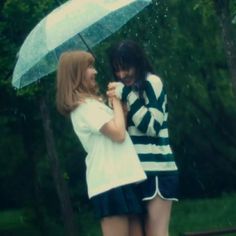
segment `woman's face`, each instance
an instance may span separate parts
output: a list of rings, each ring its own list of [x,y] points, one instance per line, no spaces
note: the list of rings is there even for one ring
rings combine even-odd
[[[135,81],[135,69],[133,68],[131,68],[127,70],[123,69],[119,69],[119,70],[115,72],[116,78],[126,85],[127,86],[132,86]]]
[[[88,85],[90,88],[94,88],[97,87],[96,78],[95,80],[97,72],[94,66],[94,65],[91,64],[86,70],[85,73],[85,80]]]

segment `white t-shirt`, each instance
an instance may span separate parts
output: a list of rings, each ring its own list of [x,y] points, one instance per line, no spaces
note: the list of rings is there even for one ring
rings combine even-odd
[[[127,132],[125,140],[123,143],[118,143],[113,141],[109,138],[101,133],[100,130],[104,124],[110,121],[113,117],[113,110],[104,104],[94,99],[86,99],[85,102],[75,109],[71,114],[71,118],[74,130],[81,142],[87,154],[85,162],[86,162],[86,176],[89,198],[113,188],[131,183],[138,182],[147,178],[142,168],[139,160],[131,140]]]

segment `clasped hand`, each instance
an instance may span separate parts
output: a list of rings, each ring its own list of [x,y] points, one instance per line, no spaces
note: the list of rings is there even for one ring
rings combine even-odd
[[[108,85],[108,89],[106,93],[109,99],[111,99],[115,97],[116,98],[118,98],[116,93],[116,89],[119,84],[119,82],[110,82]]]
[[[106,93],[108,97],[110,105],[112,106],[113,102],[113,99],[119,99],[120,101],[121,97],[121,90],[123,89],[124,85],[120,82],[110,82],[108,85],[108,89]],[[122,104],[122,106],[125,117],[127,116],[127,112],[128,112],[127,106],[126,104]]]

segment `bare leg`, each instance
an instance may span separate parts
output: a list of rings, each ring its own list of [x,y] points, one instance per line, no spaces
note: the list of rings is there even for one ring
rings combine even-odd
[[[129,219],[129,236],[144,236],[142,220],[141,219],[139,216],[130,216]]]
[[[155,198],[148,202],[147,203],[147,207],[148,213],[145,226],[146,236],[168,236],[169,234],[169,224],[171,211],[172,201],[165,200],[161,199],[158,195]]]
[[[112,217],[105,217],[101,220],[101,224],[103,235],[104,236],[129,236],[129,220],[127,216],[114,216]]]

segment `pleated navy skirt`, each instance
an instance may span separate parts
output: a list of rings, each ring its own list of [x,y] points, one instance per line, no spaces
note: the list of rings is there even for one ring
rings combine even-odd
[[[130,184],[115,188],[95,196],[90,199],[93,205],[96,217],[100,218],[100,219],[104,217],[119,216],[124,215],[132,215],[141,214],[143,211],[142,202],[137,191],[137,185],[135,184]]]

